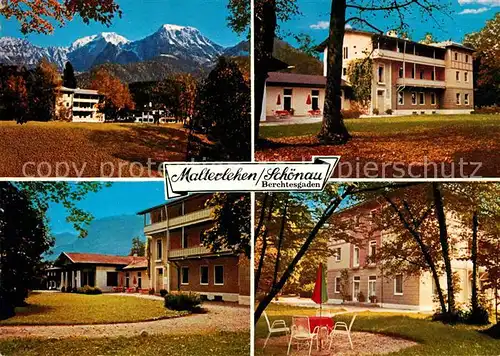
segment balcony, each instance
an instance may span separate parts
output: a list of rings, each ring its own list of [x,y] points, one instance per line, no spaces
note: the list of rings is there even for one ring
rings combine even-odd
[[[383,59],[395,60],[403,62],[403,60],[407,62],[425,65],[440,67],[445,67],[445,62],[444,60],[432,58],[410,54],[402,54],[404,53],[389,50],[375,49],[373,52],[373,58],[376,59],[378,58]]]
[[[431,80],[420,79],[406,78],[398,78],[396,82],[398,86],[419,87],[426,88],[434,88],[445,89],[446,85],[445,81]]]
[[[211,210],[210,208],[199,210],[194,212],[169,219],[167,226],[167,221],[163,221],[149,225],[144,227],[144,234],[152,234],[164,231],[168,228],[171,229],[194,224],[210,220]]]
[[[99,102],[99,98],[98,97],[94,98],[75,98],[77,97],[73,98],[73,102],[88,103],[97,103]]]
[[[97,111],[97,108],[91,107],[82,107],[74,106],[73,109],[73,111],[91,112],[93,112]]]
[[[181,249],[170,250],[168,254],[169,259],[180,259],[208,255],[227,254],[232,252],[228,249],[224,249],[216,253],[211,252],[209,249],[203,246],[198,246],[194,247]]]

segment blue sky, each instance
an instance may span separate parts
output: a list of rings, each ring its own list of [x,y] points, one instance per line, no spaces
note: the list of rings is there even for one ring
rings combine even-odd
[[[430,21],[423,21],[420,14],[410,15],[406,18],[412,30],[410,34],[412,39],[419,40],[423,38],[426,32],[431,32],[440,40],[451,40],[461,42],[465,34],[479,30],[484,26],[486,21],[494,16],[496,12],[500,11],[500,0],[438,0],[444,3],[448,1],[451,6],[452,12],[451,16],[447,16],[437,13],[436,16],[442,24],[438,29],[434,22]],[[292,35],[302,33],[310,34],[317,43],[323,41],[328,35],[328,25],[331,2],[331,0],[297,0],[301,15],[286,23],[282,24],[283,34],[291,33]],[[389,30],[391,24],[394,24],[394,18],[387,20],[381,14],[374,19],[373,23],[379,28],[383,30]],[[293,44],[296,43],[288,37],[289,42]]]
[[[68,46],[75,40],[82,37],[102,32],[116,32],[130,40],[136,40],[144,37],[158,30],[165,23],[196,27],[206,36],[217,43],[224,46],[231,46],[244,39],[245,35],[238,37],[227,25],[226,19],[228,15],[227,0],[117,0],[123,12],[122,19],[116,18],[111,27],[93,23],[86,25],[77,17],[71,22],[62,28],[56,27],[53,35],[28,35],[27,38],[34,44],[44,46]],[[23,37],[19,30],[19,24],[14,20],[6,20],[0,16],[0,36]]]
[[[79,207],[93,214],[96,219],[111,216],[136,214],[137,212],[165,202],[164,184],[160,181],[152,182],[115,182],[110,187],[106,187],[95,193],[89,193],[84,200],[78,203]],[[65,221],[67,215],[65,209],[59,205],[52,204],[48,212],[51,230],[53,234],[64,232],[74,232],[71,224]]]

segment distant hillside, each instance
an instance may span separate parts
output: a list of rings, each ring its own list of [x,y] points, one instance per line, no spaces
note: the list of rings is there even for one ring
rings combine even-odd
[[[66,233],[55,234],[55,245],[52,251],[53,253],[46,258],[53,261],[62,251],[71,252],[82,252],[121,255],[128,255],[130,251],[132,238],[138,236],[144,239],[143,234],[143,218],[136,215],[122,215],[120,216],[109,217],[93,220],[88,229],[88,236],[85,238],[80,238],[75,234],[64,232]]]
[[[286,42],[278,39],[276,39],[274,45],[274,51],[273,55],[277,58],[291,66],[293,66],[296,68],[285,70],[287,72],[300,74],[323,75],[323,67],[322,62],[318,59],[311,56],[293,47]]]

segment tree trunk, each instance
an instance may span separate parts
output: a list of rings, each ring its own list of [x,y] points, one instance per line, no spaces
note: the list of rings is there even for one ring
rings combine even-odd
[[[323,142],[328,143],[343,144],[347,142],[351,137],[346,128],[341,112],[341,80],[343,64],[343,46],[345,30],[346,0],[332,0],[330,19],[330,25],[328,45],[327,65],[327,78],[322,127],[317,137]]]
[[[268,229],[266,229],[263,234],[262,237],[262,242],[263,240],[261,255],[259,259],[259,263],[257,269],[255,273],[254,286],[254,291],[256,296],[258,289],[260,281],[260,277],[261,275],[267,248],[267,241]],[[269,222],[272,216],[272,211],[273,213],[275,195],[273,195],[272,194],[270,203],[267,217],[267,221]]]
[[[268,65],[271,61],[274,48],[275,33],[277,24],[276,13],[276,0],[259,0],[255,7],[254,22],[255,46],[254,50],[255,66],[253,79],[254,83],[254,137],[256,143],[259,137],[259,128],[260,120],[263,110],[263,100],[265,93],[265,85],[268,75]]]
[[[309,234],[304,243],[296,255],[282,275],[278,283],[272,287],[270,291],[258,305],[254,313],[254,323],[256,324],[263,312],[288,280],[296,266],[301,259],[305,254],[319,231],[347,196],[351,193],[354,188],[350,185],[340,197],[331,201],[330,205],[325,210],[323,214]]]
[[[266,192],[264,195],[264,196],[261,209],[259,216],[259,220],[256,229],[255,227],[254,238],[254,242],[256,242],[261,231],[263,224],[265,216],[266,204],[270,193]]]
[[[433,181],[432,187],[434,202],[436,210],[436,215],[438,222],[439,226],[440,242],[442,249],[442,254],[445,266],[447,281],[448,313],[454,313],[455,309],[454,289],[453,280],[453,273],[450,259],[448,238],[447,229],[442,196],[439,183]]]
[[[473,315],[477,310],[479,305],[478,301],[477,288],[477,242],[478,224],[478,220],[477,211],[474,211],[473,215],[472,228],[472,243],[471,250],[472,272],[472,287],[471,304]]]
[[[273,286],[276,284],[280,265],[281,252],[285,227],[288,204],[288,199],[285,203],[283,210],[282,218],[279,235],[278,234],[277,253],[274,272],[273,279]]]

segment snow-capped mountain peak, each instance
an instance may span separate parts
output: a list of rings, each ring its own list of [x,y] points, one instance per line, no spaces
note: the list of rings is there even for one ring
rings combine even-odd
[[[115,45],[119,45],[129,43],[130,41],[124,37],[114,32],[102,32],[102,33],[84,37],[77,40],[73,42],[69,49],[70,53],[71,52],[88,44],[97,40],[104,39],[107,43],[111,43]]]

